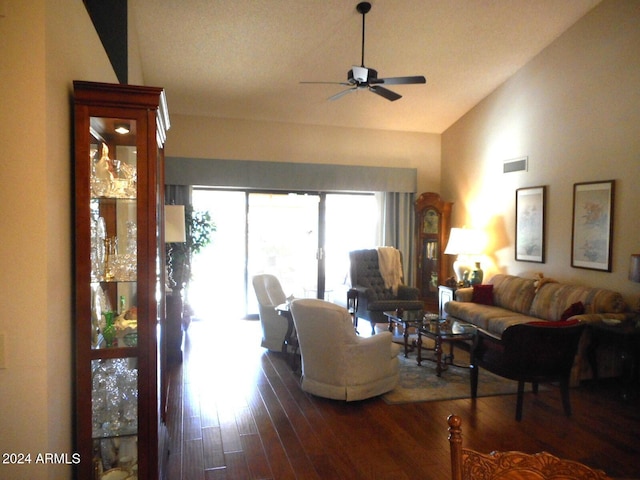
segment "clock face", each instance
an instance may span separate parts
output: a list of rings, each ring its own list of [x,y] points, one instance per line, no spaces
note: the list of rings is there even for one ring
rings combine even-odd
[[[438,214],[435,210],[429,209],[424,213],[423,222],[423,233],[428,234],[437,234],[438,232],[439,219]]]

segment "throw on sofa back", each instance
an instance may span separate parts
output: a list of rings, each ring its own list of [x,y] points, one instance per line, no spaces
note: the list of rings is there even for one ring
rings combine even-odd
[[[546,283],[539,290],[531,306],[531,315],[554,321],[560,320],[563,312],[575,303],[582,302],[586,314],[603,313],[621,313],[625,311],[626,305],[620,293],[604,289],[558,283]]]

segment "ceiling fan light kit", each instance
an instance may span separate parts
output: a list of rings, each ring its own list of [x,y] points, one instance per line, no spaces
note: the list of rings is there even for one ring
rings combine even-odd
[[[352,67],[347,74],[347,82],[300,82],[303,83],[334,84],[347,86],[351,87],[328,98],[330,100],[336,100],[347,94],[360,89],[366,89],[383,97],[390,101],[398,100],[402,96],[381,86],[383,84],[390,85],[413,84],[423,84],[427,82],[424,76],[412,76],[398,77],[378,78],[376,70],[365,67],[364,60],[365,34],[365,16],[371,9],[371,4],[368,2],[361,2],[357,4],[356,9],[362,16],[362,36],[361,65]]]

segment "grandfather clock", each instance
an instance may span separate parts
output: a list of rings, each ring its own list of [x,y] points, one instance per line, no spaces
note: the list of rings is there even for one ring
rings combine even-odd
[[[449,258],[443,254],[449,237],[450,223],[450,217],[453,203],[443,201],[438,193],[426,192],[421,194],[415,203],[416,238],[417,280],[417,287],[420,292],[420,297],[425,303],[425,308],[434,312],[438,310],[438,287],[443,284],[450,274],[451,267]]]

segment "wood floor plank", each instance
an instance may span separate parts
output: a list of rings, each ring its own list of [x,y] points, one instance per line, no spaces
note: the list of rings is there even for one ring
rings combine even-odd
[[[245,434],[241,435],[241,439],[245,456],[246,463],[252,479],[259,479],[272,478],[272,473],[260,435],[256,433],[254,434]]]
[[[198,480],[204,480],[204,470],[203,457],[202,442],[201,438],[196,440],[188,440],[183,443],[183,479]]]
[[[221,468],[226,465],[225,460],[221,431],[220,427],[207,427],[202,429],[203,465],[205,469],[210,469]]]

